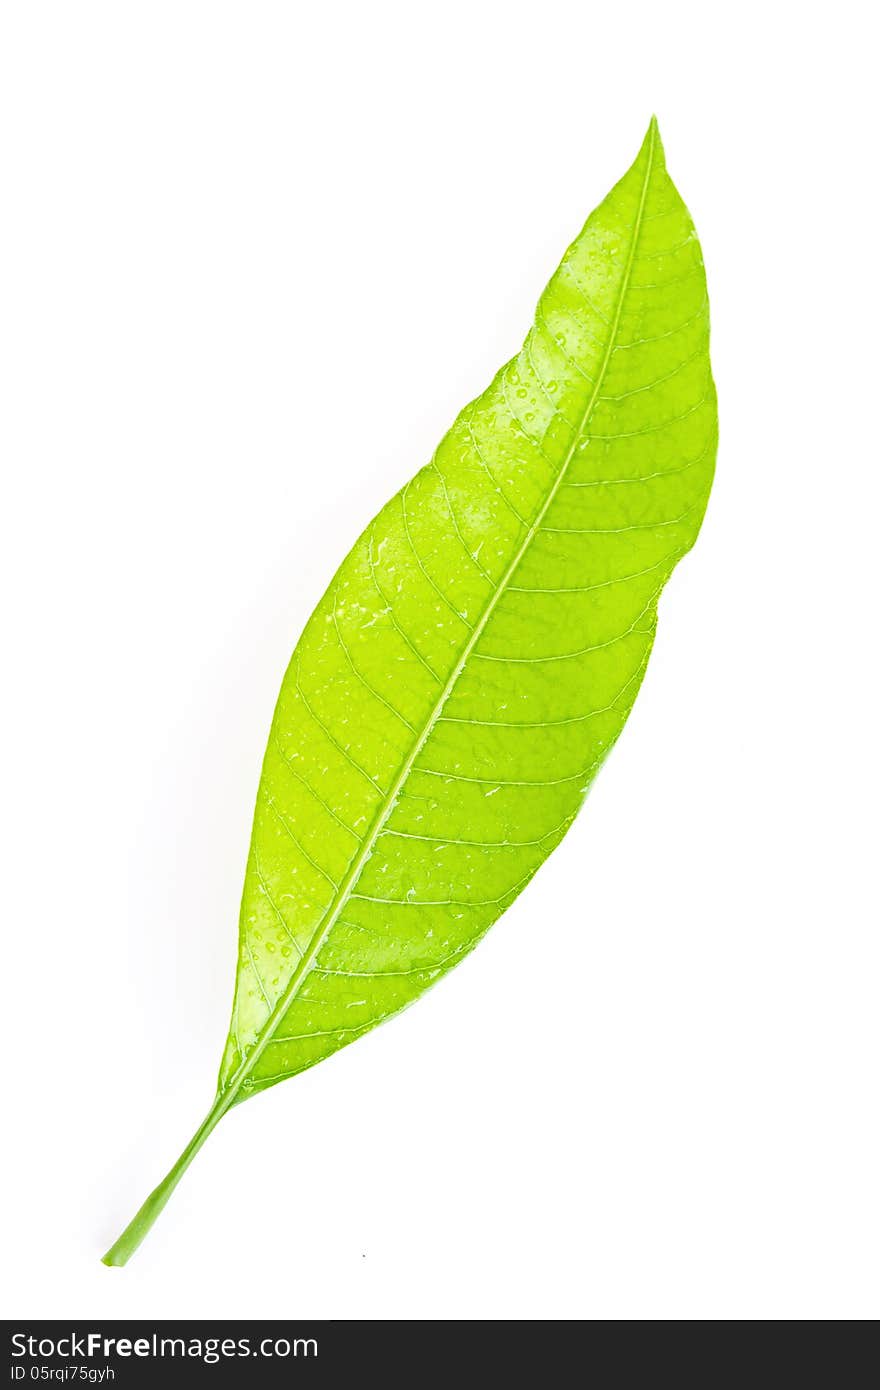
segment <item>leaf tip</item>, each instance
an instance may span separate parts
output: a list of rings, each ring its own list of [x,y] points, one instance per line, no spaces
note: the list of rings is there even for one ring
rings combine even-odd
[[[656,114],[652,114],[645,138],[645,144],[653,146],[657,152],[662,153],[663,149],[663,144],[660,132],[658,120]]]
[[[642,143],[636,163],[649,159],[661,167],[665,166],[665,154],[656,114],[652,114],[647,130]]]

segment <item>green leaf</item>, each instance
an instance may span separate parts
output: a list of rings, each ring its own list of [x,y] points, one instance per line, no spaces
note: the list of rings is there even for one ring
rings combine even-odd
[[[660,589],[697,536],[711,484],[717,436],[716,401],[710,368],[708,304],[701,252],[689,215],[667,173],[655,121],[632,167],[589,219],[543,294],[523,348],[460,415],[430,461],[376,517],[341,565],[297,645],[280,693],[262,771],[241,909],[239,959],[232,1018],[214,1106],[189,1147],[104,1259],[124,1264],[206,1137],[231,1105],[324,1059],[409,1004],[463,958],[522,890],[571,825],[593,777],[625,723],[652,648]]]

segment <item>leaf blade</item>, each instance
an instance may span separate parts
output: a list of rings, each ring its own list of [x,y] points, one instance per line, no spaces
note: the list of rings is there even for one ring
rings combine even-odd
[[[300,640],[279,698],[262,775],[242,904],[239,965],[233,1020],[220,1074],[220,1093],[243,1097],[314,1064],[408,1004],[466,954],[526,884],[571,823],[591,779],[623,725],[651,651],[659,592],[676,562],[695,540],[711,482],[716,432],[703,261],[687,212],[668,178],[654,122],[634,165],[587,222],[545,291],[523,349],[460,415],[431,461],[382,511],[343,563]]]

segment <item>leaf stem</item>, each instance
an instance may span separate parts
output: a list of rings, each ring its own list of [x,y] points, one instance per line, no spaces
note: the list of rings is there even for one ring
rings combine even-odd
[[[200,1149],[235,1099],[235,1093],[228,1090],[222,1094],[218,1094],[210,1110],[168,1173],[150,1194],[115,1242],[101,1259],[107,1266],[124,1266],[140,1245],[166,1204],[181,1178]]]

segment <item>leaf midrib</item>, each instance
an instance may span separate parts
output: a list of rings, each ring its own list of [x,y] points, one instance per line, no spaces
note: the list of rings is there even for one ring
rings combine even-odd
[[[331,931],[374,848],[378,836],[394,808],[398,797],[472,653],[563,483],[569,467],[591,418],[608,369],[630,280],[643,219],[648,188],[653,168],[657,127],[651,122],[645,173],[626,263],[604,356],[593,390],[576,428],[570,445],[554,482],[507,568],[494,590],[466,643],[461,656],[444,685],[421,733],[404,761],[394,782],[379,807],[361,848],[340,884],[339,888],[253,1047],[225,1087],[217,1093],[227,1110],[270,1042]]]

